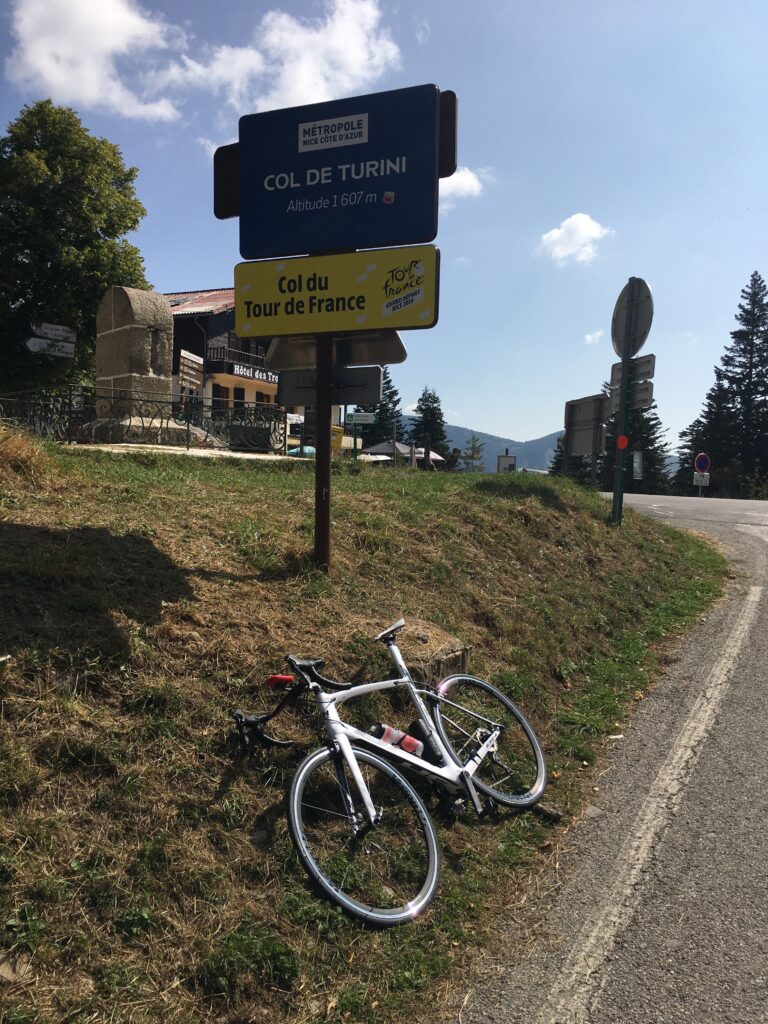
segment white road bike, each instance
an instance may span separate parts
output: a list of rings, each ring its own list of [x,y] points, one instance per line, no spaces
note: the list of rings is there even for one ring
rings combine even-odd
[[[395,637],[405,624],[403,618],[374,638],[385,644],[400,676],[396,678],[357,685],[339,683],[319,675],[325,662],[288,655],[287,660],[296,676],[271,676],[267,683],[287,691],[273,712],[258,716],[233,711],[242,741],[251,750],[256,744],[291,745],[266,731],[269,721],[308,691],[314,697],[327,733],[327,745],[310,753],[296,770],[287,795],[287,812],[290,834],[302,865],[324,894],[353,916],[375,926],[399,925],[415,919],[435,898],[440,876],[440,853],[435,828],[421,796],[393,763],[432,781],[440,796],[455,805],[468,801],[481,817],[502,806],[520,809],[531,808],[543,795],[547,778],[543,752],[533,729],[510,699],[486,681],[469,675],[450,675],[434,687],[419,686],[406,667]],[[354,698],[394,689],[406,689],[418,716],[407,731],[423,748],[419,754],[342,721],[343,705]]]

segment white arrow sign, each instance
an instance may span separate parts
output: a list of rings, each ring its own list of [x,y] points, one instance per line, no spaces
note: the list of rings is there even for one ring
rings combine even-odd
[[[75,347],[74,343],[63,341],[58,341],[47,338],[31,337],[25,341],[27,349],[31,352],[67,358],[73,358]]]
[[[77,337],[75,330],[66,326],[41,322],[32,324],[32,328],[36,336],[49,339],[56,341],[63,341],[73,343],[76,341]]]

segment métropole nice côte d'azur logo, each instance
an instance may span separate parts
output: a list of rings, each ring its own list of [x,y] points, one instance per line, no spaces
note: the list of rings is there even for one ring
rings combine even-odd
[[[346,184],[353,182],[404,174],[407,172],[407,159],[405,155],[359,161],[341,162],[321,167],[309,167],[302,172],[297,170],[279,171],[266,175],[263,181],[263,188],[269,192],[278,192],[290,189],[299,189],[319,185]],[[298,124],[298,153],[304,153],[368,143],[368,113],[362,113],[336,118]],[[299,199],[290,201],[289,213],[316,204],[313,200]],[[391,202],[395,196],[389,196],[386,201]],[[318,202],[330,203],[327,198]]]

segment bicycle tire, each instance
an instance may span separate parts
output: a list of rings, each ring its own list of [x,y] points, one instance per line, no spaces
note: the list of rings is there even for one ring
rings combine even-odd
[[[302,865],[321,891],[346,912],[370,925],[386,927],[410,922],[424,911],[436,894],[440,878],[441,858],[435,829],[424,804],[412,785],[392,766],[370,751],[352,748],[376,807],[383,811],[380,823],[355,834],[347,807],[343,784],[357,807],[362,804],[342,753],[328,747],[311,752],[298,768],[288,791],[288,822],[290,835]]]
[[[524,808],[533,806],[542,796],[546,787],[547,773],[543,752],[534,731],[521,712],[509,698],[486,681],[470,676],[454,675],[437,684],[437,695],[452,703],[436,702],[432,716],[436,728],[455,763],[466,764],[488,735],[486,719],[505,727],[498,741],[498,748],[487,755],[473,776],[474,787],[498,803],[509,807]]]

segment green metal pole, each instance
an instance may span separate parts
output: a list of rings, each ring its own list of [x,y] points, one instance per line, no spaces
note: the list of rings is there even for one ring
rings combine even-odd
[[[631,343],[635,332],[636,314],[637,278],[629,278],[630,289],[621,358],[622,368],[619,407],[617,418],[617,439],[612,512],[612,522],[619,527],[622,521],[625,470],[627,449],[619,449],[618,444],[618,437],[626,434],[628,425],[629,399],[630,391]]]

